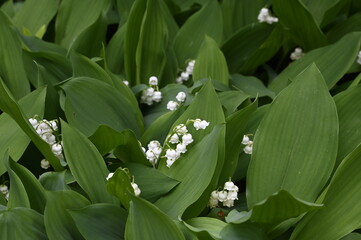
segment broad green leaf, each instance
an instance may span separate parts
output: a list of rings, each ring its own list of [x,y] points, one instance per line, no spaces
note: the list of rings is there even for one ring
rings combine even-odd
[[[113,35],[109,42],[107,47],[106,48],[106,59],[107,65],[112,72],[117,74],[124,73],[125,69],[124,65],[125,63],[124,55],[125,53],[124,45],[126,34],[125,36],[126,30],[126,25],[124,25],[119,28],[118,28],[117,32]],[[126,1],[120,0],[117,2],[128,2]]]
[[[118,206],[104,203],[105,204],[96,204],[90,205],[81,209],[75,210],[70,210],[69,212],[73,219],[79,231],[85,239],[90,240],[94,240],[105,239],[109,240],[124,239],[125,224],[127,217],[127,212],[123,209]]]
[[[361,93],[361,85],[342,92],[334,97],[338,113],[339,121],[339,138],[338,153],[336,163],[337,167],[344,158],[356,148],[361,142],[361,134],[358,127],[359,117],[361,113],[361,100],[359,97]]]
[[[351,233],[347,235],[344,237],[340,239],[342,240],[360,240],[361,238],[361,234],[359,233]]]
[[[338,119],[335,104],[329,93],[322,76],[316,65],[312,64],[294,79],[293,83],[276,97],[260,124],[254,138],[253,152],[247,175],[247,201],[249,208],[262,201],[280,190],[286,190],[293,196],[308,202],[314,202],[326,183],[333,169],[336,158],[338,141]]]
[[[226,132],[225,157],[224,164],[219,182],[220,186],[230,178],[235,172],[238,161],[238,157],[240,152],[240,147],[243,137],[243,135],[248,134],[245,131],[246,124],[249,120],[253,112],[257,109],[258,102],[257,100],[248,106],[238,111],[227,117],[226,122]]]
[[[227,0],[222,2],[223,24],[224,39],[227,39],[234,34],[237,30],[250,24],[258,21],[257,17],[260,11],[266,4],[267,0],[255,0],[251,1],[245,0]]]
[[[72,126],[74,126],[88,136],[94,133],[100,125],[107,125],[115,130],[120,131],[129,128],[139,135],[142,130],[142,123],[141,114],[139,108],[134,108],[132,102],[123,95],[120,92],[109,85],[88,77],[79,77],[70,80],[61,86],[66,95],[65,108],[65,112],[67,119]]]
[[[322,205],[306,202],[293,196],[285,190],[280,190],[280,191],[271,195],[268,199],[258,203],[252,207],[252,214],[250,219],[255,222],[264,223],[279,223],[290,218],[296,217],[302,214],[322,207]]]
[[[269,239],[264,231],[261,226],[254,223],[251,223],[247,222],[249,223],[244,223],[240,225],[229,224],[222,230],[220,236],[221,234],[222,239],[228,239],[249,240],[267,240]]]
[[[177,34],[175,38],[174,49],[180,66],[185,65],[186,60],[191,59],[195,59],[200,48],[203,42],[206,35],[207,35],[213,39],[219,44],[221,43],[223,31],[222,26],[222,14],[220,6],[216,0],[210,0],[196,13],[191,16],[184,24],[180,29]]]
[[[135,177],[135,181],[138,185],[141,190],[141,197],[151,202],[158,200],[162,196],[169,192],[179,184],[179,181],[168,177],[155,168],[148,167],[140,164],[132,163],[125,163],[125,167],[129,169],[131,173]]]
[[[0,9],[6,14],[10,17],[13,17],[15,14],[15,9],[14,5],[13,0],[7,0],[6,2],[2,1],[5,2],[1,5]]]
[[[137,69],[136,62],[136,54],[139,40],[140,36],[140,31],[143,20],[143,17],[146,9],[147,1],[145,0],[135,0],[133,5],[129,14],[129,18],[127,22],[127,27],[125,31],[124,50],[124,57],[125,71],[127,79],[132,86],[138,84],[137,79],[136,73]]]
[[[30,85],[27,78],[22,57],[22,52],[21,43],[19,38],[16,32],[13,28],[12,24],[9,18],[0,10],[0,33],[1,37],[0,42],[0,59],[3,59],[2,63],[0,66],[0,76],[6,84],[16,100],[17,100],[28,94],[30,91]]]
[[[45,229],[44,224],[44,216],[31,209],[25,208],[14,208],[4,211],[0,211],[0,238],[3,239],[40,239],[38,240],[44,239],[44,240],[48,239]]]
[[[215,218],[203,217],[198,217],[196,218],[189,219],[183,223],[188,227],[188,228],[194,232],[201,232],[205,231],[214,239],[223,239],[220,235],[221,231],[228,225],[224,222]]]
[[[228,116],[235,112],[240,105],[247,99],[250,97],[241,91],[237,91],[229,90],[230,91],[226,91],[218,93],[218,96],[220,101],[225,109],[225,116]]]
[[[99,152],[103,155],[109,152],[114,149],[121,144],[123,144],[125,140],[124,138],[124,134],[120,133],[121,132],[116,131],[108,126],[104,125],[100,125],[96,132],[89,137],[89,140],[95,145]]]
[[[39,181],[45,189],[51,191],[68,190],[71,188],[67,186],[65,179],[65,175],[66,171],[62,171],[60,172],[46,172],[39,177]]]
[[[25,167],[9,159],[9,166],[11,170],[15,173],[20,180],[25,190],[29,200],[30,206],[33,210],[35,210],[40,213],[43,213],[46,203],[46,195],[45,190],[34,175]],[[10,187],[13,187],[12,183]]]
[[[131,9],[135,0],[117,0],[116,3],[117,8],[120,18],[120,24],[122,24],[123,25],[127,20]]]
[[[308,239],[313,238],[321,240],[326,239],[328,240],[339,239],[356,229],[358,229],[361,224],[360,216],[361,211],[358,205],[361,194],[360,188],[361,178],[361,168],[360,164],[361,156],[361,145],[359,145],[353,152],[344,159],[332,178],[323,202],[324,207],[312,213],[306,215],[304,219],[298,224],[292,235],[291,239]]]
[[[242,66],[240,72],[248,75],[254,72],[258,67],[266,62],[272,58],[279,50],[283,43],[283,39],[284,31],[282,25],[276,25],[275,27],[262,44],[258,46],[258,50],[257,48],[254,53],[246,60]]]
[[[216,126],[213,131],[202,140],[190,149],[173,164],[171,168],[161,170],[164,172],[170,177],[176,180],[180,181],[180,183],[175,189],[165,196],[159,199],[155,204],[157,206],[164,212],[173,219],[175,219],[179,216],[181,216],[188,207],[199,199],[212,181],[215,181],[212,178],[217,169],[218,152],[222,151],[218,145],[222,146],[221,142],[224,136],[224,126]],[[203,202],[203,208],[206,206],[207,202]],[[201,211],[202,209],[197,208],[197,211]],[[207,164],[207,168],[203,167]]]
[[[10,181],[11,186],[9,192],[9,198],[7,206],[9,210],[10,209],[18,207],[21,207],[30,208],[30,204],[29,199],[24,186],[21,180],[14,171],[10,168],[9,163],[9,156],[8,152],[5,152],[5,155],[1,156],[4,164],[6,168],[9,175]]]
[[[102,12],[107,6],[109,4],[109,0],[79,0],[75,1],[69,0],[63,0],[60,5],[57,16],[56,21],[56,27],[55,42],[63,47],[68,48],[74,43],[81,33],[82,33],[97,21]]]
[[[240,224],[245,222],[249,220],[252,215],[252,210],[248,211],[243,211],[239,212],[235,209],[232,209],[225,218],[226,222],[229,223]]]
[[[283,25],[291,30],[291,34],[293,35],[295,42],[307,51],[317,48],[321,47],[327,44],[327,40],[325,36],[317,24],[316,21],[305,5],[299,0],[289,1],[277,0],[273,0],[272,5],[273,9]]]
[[[57,12],[59,3],[59,0],[27,0],[16,14],[13,18],[15,24],[21,32],[24,29],[28,30],[33,36],[42,28],[46,27],[50,22]]]
[[[8,114],[4,113],[0,115],[0,156],[4,155],[5,151],[9,150],[9,155],[13,160],[18,161],[25,151],[27,147],[30,142],[30,139],[12,118]],[[19,107],[23,110],[28,119],[32,117],[37,114],[42,119],[44,112],[46,89],[42,88],[32,92],[19,100]],[[0,175],[6,171],[5,167],[1,161],[0,164]]]
[[[277,93],[279,92],[288,85],[290,79],[294,78],[313,62],[317,65],[323,76],[329,89],[333,87],[348,70],[352,64],[356,61],[357,56],[360,46],[361,33],[350,33],[334,44],[318,49],[312,51],[308,53],[300,59],[292,63],[284,70],[270,83],[269,88]]]
[[[88,77],[96,79],[108,84],[112,86],[113,82],[110,76],[98,65],[97,64],[86,57],[81,55],[74,52],[71,52],[70,56],[70,60],[72,64],[73,70],[73,76],[76,77]]]
[[[238,31],[223,43],[221,49],[227,61],[228,67],[230,73],[236,73],[240,71],[243,65],[261,49],[265,45],[263,45],[271,35],[275,26],[267,24],[255,23],[254,24],[248,25]]]
[[[215,80],[220,82],[228,86],[229,76],[228,72],[227,63],[223,54],[219,49],[217,43],[210,37],[206,35],[202,44],[199,50],[194,69],[193,74],[193,80],[196,81],[205,78]]]
[[[147,84],[150,76],[156,76],[160,78],[164,70],[166,62],[165,50],[167,46],[168,42],[168,31],[163,14],[162,13],[160,4],[160,0],[147,0],[147,4],[144,15],[142,24],[140,30],[139,40],[138,45],[136,51],[136,83],[138,84],[142,83]],[[159,79],[159,84],[161,84],[162,79]],[[137,30],[131,29],[129,31],[135,31]],[[130,27],[131,25],[127,26]]]
[[[123,206],[128,210],[129,208],[129,203],[131,200],[131,194],[134,194],[134,190],[132,187],[131,182],[131,178],[130,174],[127,169],[123,169],[119,168],[114,172],[113,176],[109,179],[108,178],[107,187],[107,191],[118,198]]]
[[[125,130],[121,133],[123,137],[123,141],[114,151],[114,155],[116,156],[123,161],[128,162],[139,163],[141,164],[150,166],[151,165],[148,160],[147,160],[143,151],[141,147],[141,145],[133,132],[129,130]]]
[[[90,205],[90,201],[78,193],[70,190],[66,190],[64,191],[51,191],[47,192],[47,196],[48,200],[47,204],[45,208],[44,219],[45,226],[47,234],[50,240],[61,239],[84,239],[77,228],[75,223],[68,210],[73,210],[82,208],[86,206]]]
[[[108,172],[104,161],[101,155],[93,144],[81,133],[78,130],[71,127],[65,122],[61,121],[63,144],[65,156],[71,172],[78,183],[88,195],[93,203],[103,203],[101,202],[116,203],[115,199],[108,194],[106,190],[106,179]]]
[[[131,201],[129,213],[126,225],[125,235],[125,239],[139,240],[148,239],[170,239],[174,240],[181,239],[185,239],[182,233],[175,223],[171,219],[155,206],[143,199],[132,196]]]
[[[48,143],[42,140],[42,139],[36,132],[32,126],[29,122],[28,119],[19,106],[15,101],[11,94],[4,84],[0,78],[0,109],[8,114],[14,119],[24,132],[28,135],[44,156],[51,164],[54,170],[58,171],[62,169],[59,159],[54,155]]]
[[[305,0],[301,0],[301,1],[307,8],[312,15],[312,16],[317,24],[317,25],[321,26],[320,25],[327,10],[331,8],[333,6],[341,0],[323,0],[319,1]]]
[[[231,77],[232,81],[231,81],[234,86],[241,90],[246,94],[253,98],[258,97],[256,96],[261,97],[268,96],[273,99],[275,97],[275,93],[270,90],[266,87],[262,81],[255,77],[251,76],[245,76],[238,74],[233,74]]]
[[[342,22],[333,26],[327,34],[329,41],[329,42],[333,43],[337,41],[343,37],[344,36],[351,32],[356,32],[361,31],[361,13],[356,13]]]

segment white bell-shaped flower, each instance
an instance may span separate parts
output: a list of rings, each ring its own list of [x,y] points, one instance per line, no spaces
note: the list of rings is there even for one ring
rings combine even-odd
[[[162,99],[162,93],[159,91],[155,91],[152,97],[152,100],[155,102],[160,102]]]
[[[176,99],[180,102],[184,102],[186,98],[186,93],[182,92],[178,92],[177,97],[176,95]]]
[[[178,107],[178,103],[174,101],[173,102],[172,100],[168,102],[167,105],[167,109],[173,111],[175,111]]]
[[[229,208],[234,206],[234,200],[228,199],[224,201],[223,202],[223,206],[229,207]]]
[[[4,194],[6,194],[8,191],[8,186],[4,184],[2,185],[0,185],[0,192]]]
[[[52,146],[52,152],[56,155],[60,155],[62,152],[62,145],[58,143],[54,144]]]
[[[110,172],[106,178],[106,180],[109,180],[114,174],[112,171],[111,174]]]
[[[224,189],[230,191],[232,190],[235,185],[232,181],[229,181],[224,184]]]
[[[166,164],[166,165],[169,169],[173,164],[175,161],[175,159],[167,159]]]
[[[50,164],[49,161],[45,160],[47,159],[42,159],[40,163],[41,168],[46,169],[50,168]]]
[[[153,86],[157,86],[158,84],[158,78],[154,76],[151,76],[149,79],[149,85]]]
[[[246,135],[244,135],[242,140],[242,144],[247,145],[248,145],[250,140],[248,136]]]
[[[224,190],[220,191],[218,193],[218,200],[221,202],[223,202],[227,200],[228,192]]]
[[[176,150],[177,152],[184,153],[187,151],[186,145],[183,143],[179,143],[178,145],[177,143]]]
[[[252,154],[253,150],[253,149],[252,145],[248,145],[243,149],[246,154]]]
[[[210,197],[209,202],[208,204],[210,208],[214,208],[218,206],[218,199],[212,198],[211,199]]]
[[[238,193],[235,191],[229,191],[227,196],[227,200],[237,200],[238,198]]]
[[[151,140],[153,141],[150,141],[148,145],[148,149],[152,150],[161,146],[159,141],[155,140]]]
[[[205,129],[208,125],[209,127],[209,122],[208,122],[204,120],[199,119],[195,119],[194,124],[193,122],[193,126],[194,126],[196,130]]]
[[[174,132],[176,132],[178,134],[183,135],[187,133],[188,131],[185,125],[184,124],[180,124],[178,125],[174,128]]]
[[[174,134],[170,137],[169,142],[173,144],[177,144],[179,142],[179,138],[178,134],[174,133],[176,134]]]
[[[38,120],[34,118],[30,118],[29,120],[30,124],[34,127],[32,128],[37,128],[38,124],[39,126]]]
[[[217,190],[213,190],[215,191],[212,191],[211,196],[211,198],[216,199],[218,200],[218,196],[219,192]]]
[[[177,153],[177,151],[173,149],[167,149],[165,157],[167,157],[168,161],[169,159],[172,160],[176,160],[180,155],[181,154]]]
[[[189,133],[187,133],[183,135],[182,138],[182,142],[184,145],[188,145],[193,142],[193,138],[191,134]]]
[[[141,191],[136,183],[131,183],[132,189],[133,187],[134,193],[137,197],[138,196],[140,195]]]

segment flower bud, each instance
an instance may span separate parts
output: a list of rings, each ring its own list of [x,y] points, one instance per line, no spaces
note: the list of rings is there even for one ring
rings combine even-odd
[[[113,173],[109,173],[107,177],[106,176],[106,180],[108,180],[115,174]]]

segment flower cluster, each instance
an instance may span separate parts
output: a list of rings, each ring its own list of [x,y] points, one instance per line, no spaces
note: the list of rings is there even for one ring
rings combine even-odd
[[[304,56],[303,50],[301,48],[297,47],[298,48],[295,48],[293,52],[290,55],[290,59],[294,61],[299,59],[303,56]]]
[[[243,137],[242,144],[246,146],[244,147],[243,151],[247,154],[252,154],[253,148],[253,141],[250,140],[248,135],[244,135]]]
[[[261,23],[265,22],[269,24],[271,24],[275,23],[279,21],[280,20],[276,17],[271,16],[270,13],[269,9],[265,8],[262,8],[259,13],[258,17],[258,21]]]
[[[192,119],[187,121],[186,124],[180,124],[174,127],[170,134],[167,136],[163,149],[159,142],[155,140],[151,141],[148,145],[148,149],[145,153],[146,157],[153,166],[155,166],[159,158],[162,157],[167,158],[166,165],[169,169],[179,157],[187,151],[187,146],[193,142],[193,136],[189,133],[186,125],[193,122],[193,125],[196,130],[205,129],[209,126],[209,122],[196,118],[198,119],[192,120]],[[165,155],[159,156],[164,152],[165,150]]]
[[[0,192],[4,195],[6,200],[8,200],[9,196],[9,191],[7,185],[3,184],[4,185],[0,185]]]
[[[185,81],[188,81],[190,77],[193,73],[195,62],[195,60],[190,60],[192,61],[189,61],[187,66],[186,71],[181,72],[180,76],[176,79],[176,82],[181,84],[182,83]]]
[[[358,56],[357,63],[361,65],[361,51],[359,51]]]
[[[143,103],[144,103],[148,105],[152,105],[155,102],[160,102],[162,99],[162,94],[159,90],[158,85],[158,78],[154,76],[153,76],[149,78],[149,88],[148,88],[142,92],[142,95],[140,100],[142,104]]]
[[[33,116],[35,117],[29,119],[29,121],[40,137],[51,146],[52,151],[56,157],[62,159],[64,158],[62,152],[62,144],[58,141],[57,140],[57,136],[59,136],[58,129],[57,120],[53,120],[49,121],[45,119],[40,119],[39,120],[37,116]]]
[[[217,207],[219,204],[219,202],[222,202],[223,206],[229,207],[233,207],[234,205],[234,201],[239,199],[238,198],[238,187],[230,180],[224,184],[224,188],[220,191],[216,190],[212,192],[210,197],[209,204],[210,207],[213,208]]]
[[[141,193],[141,191],[139,187],[134,181],[134,176],[132,179],[131,185],[134,191],[135,196],[139,196]],[[112,171],[111,174],[110,172],[106,178],[107,182],[110,178],[112,178],[114,174]],[[127,169],[122,169],[125,170],[126,170],[127,174],[128,173]]]
[[[180,105],[181,104],[185,101],[186,97],[186,93],[182,92],[178,92],[178,93],[176,97],[177,101],[172,101],[172,100],[167,103],[167,109],[168,109],[172,111],[176,110]]]

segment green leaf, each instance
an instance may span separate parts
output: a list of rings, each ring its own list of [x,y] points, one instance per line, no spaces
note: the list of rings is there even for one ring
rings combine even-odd
[[[194,14],[190,17],[188,19],[180,29],[177,34],[175,38],[174,49],[180,65],[181,66],[185,65],[186,60],[191,59],[195,59],[200,48],[203,42],[206,35],[214,39],[216,43],[220,44],[222,37],[222,24],[222,14],[220,6],[216,0],[209,0],[198,12]]]
[[[185,239],[182,233],[175,223],[171,219],[155,206],[148,202],[140,198],[132,196],[128,218],[126,225],[125,235],[125,239],[139,240],[148,239],[170,239],[174,240],[181,239]],[[139,227],[139,226],[141,226],[141,231]]]
[[[45,208],[44,219],[47,234],[50,240],[54,239],[84,239],[77,228],[75,223],[68,210],[79,209],[84,207],[90,205],[90,202],[84,197],[78,193],[70,190],[64,191],[52,191],[47,193],[48,202]]]
[[[100,125],[93,135],[90,136],[89,139],[96,147],[101,154],[104,155],[114,149],[118,146],[124,143],[125,139],[124,138],[124,134],[121,133],[113,129],[106,125]],[[128,131],[130,130],[126,130],[124,131]]]
[[[238,74],[233,74],[231,77],[233,85],[244,92],[246,94],[253,98],[258,97],[256,96],[261,97],[268,96],[273,99],[275,97],[275,93],[267,88],[263,83],[262,81],[255,77],[251,76],[245,76]]]
[[[280,191],[271,195],[268,199],[254,205],[252,209],[252,213],[251,220],[255,222],[264,223],[279,223],[285,220],[296,217],[302,214],[322,207],[322,205],[307,202],[300,199],[296,198],[286,191],[281,189]]]
[[[223,43],[221,49],[227,61],[230,74],[231,73],[236,73],[240,71],[243,65],[245,65],[249,59],[250,59],[265,45],[263,45],[271,35],[275,26],[267,24],[255,23],[242,28]]]
[[[43,214],[46,203],[46,195],[45,190],[34,175],[26,168],[23,166],[9,159],[9,166],[11,170],[15,173],[20,180],[25,190],[29,200],[30,206],[32,209],[38,211],[38,212]],[[13,187],[12,183],[10,187]]]
[[[235,33],[239,29],[257,21],[257,17],[259,13],[261,8],[265,6],[267,1],[265,0],[255,0],[251,1],[243,0],[228,0],[222,2],[223,24],[224,39],[227,39]]]
[[[360,164],[361,156],[361,144],[355,150],[344,159],[332,178],[323,202],[324,207],[312,213],[306,215],[304,219],[298,224],[292,235],[291,239],[308,239],[313,238],[322,240],[325,239],[330,240],[335,239],[339,239],[356,229],[361,225],[360,215],[361,211],[358,205],[361,194],[360,190],[361,176],[361,168]]]
[[[361,238],[361,234],[359,233],[351,233],[347,235],[344,237],[340,239],[342,240],[360,240]]]
[[[53,153],[48,143],[42,140],[42,139],[36,132],[32,126],[29,122],[28,119],[23,112],[10,93],[6,88],[0,78],[0,109],[10,115],[14,119],[24,132],[28,135],[44,156],[51,164],[53,168],[57,171],[61,170],[63,168],[60,164],[59,160]]]
[[[18,161],[25,151],[27,147],[30,142],[30,139],[12,118],[8,114],[4,113],[0,115],[0,132],[2,133],[0,136],[0,156],[4,155],[5,151],[9,150],[9,155],[13,160]],[[46,89],[42,88],[32,92],[19,100],[19,106],[24,112],[27,118],[31,118],[35,115],[37,115],[41,118],[43,117],[45,104]],[[0,176],[6,171],[5,167],[1,161],[0,164]]]
[[[159,0],[148,0],[144,15],[142,24],[140,30],[139,40],[136,52],[136,83],[139,84],[141,83],[148,84],[149,77],[154,76],[160,78],[164,70],[165,65],[167,60],[164,52],[166,48],[168,41],[167,37],[168,31],[161,9],[160,2]],[[160,85],[163,79],[159,79],[159,83]],[[134,31],[134,29],[130,29],[130,31]]]
[[[162,196],[169,192],[179,184],[179,181],[166,176],[157,169],[134,163],[126,163],[124,166],[130,170],[131,174],[135,176],[135,181],[141,190],[141,197],[151,202],[158,200]]]
[[[39,177],[39,181],[45,189],[51,191],[68,190],[71,188],[67,186],[65,179],[66,169],[65,171],[59,172],[46,172]]]
[[[63,0],[60,5],[57,16],[56,21],[56,27],[55,42],[63,47],[68,48],[76,41],[80,34],[81,34],[93,24],[97,21],[102,12],[107,6],[110,2],[107,0],[104,1],[100,0],[79,0],[75,1],[69,0]]]
[[[293,196],[308,202],[313,202],[325,185],[333,169],[336,158],[338,141],[338,119],[335,104],[328,91],[323,78],[316,66],[312,63],[304,72],[297,76],[293,83],[276,97],[259,126],[254,139],[253,152],[247,175],[247,200],[249,208],[262,201],[280,190],[286,190]]]
[[[109,240],[124,239],[125,223],[126,223],[127,215],[126,211],[118,206],[110,204],[95,204],[76,210],[70,210],[69,212],[73,219],[79,231],[85,239],[90,240],[106,239]]]
[[[361,31],[361,13],[356,13],[344,21],[337,24],[333,26],[327,34],[329,41],[329,42],[333,43],[337,41],[343,37],[344,36],[351,32],[356,32]]]
[[[78,130],[71,127],[63,121],[61,121],[63,144],[65,156],[71,172],[78,183],[88,195],[93,203],[100,203],[104,202],[111,203],[116,203],[115,199],[108,194],[106,190],[106,179],[108,172],[104,160],[93,144],[81,133]]]
[[[121,131],[128,128],[132,129],[139,136],[143,126],[141,115],[139,108],[134,108],[132,102],[118,91],[109,85],[88,77],[78,77],[67,82],[61,86],[66,95],[65,108],[65,112],[67,119],[72,126],[74,126],[88,136],[94,133],[100,125],[107,125],[114,129],[114,130]]]
[[[7,169],[9,175],[11,187],[9,191],[9,198],[7,206],[9,210],[10,209],[17,207],[21,207],[30,208],[30,204],[29,199],[24,186],[21,180],[17,174],[10,168],[9,163],[9,157],[8,152],[5,152],[5,155],[1,156],[3,158],[3,162],[4,164]]]
[[[121,21],[119,22],[122,24],[126,22],[127,20],[132,7],[135,1],[136,0],[117,0],[116,3],[117,8],[120,18]]]
[[[224,126],[216,126],[213,131],[202,140],[190,149],[173,164],[171,168],[163,170],[168,176],[176,180],[180,181],[180,183],[175,189],[165,196],[158,200],[155,204],[157,206],[170,217],[174,219],[182,215],[187,208],[198,200],[211,182],[215,180],[212,178],[217,169],[218,152],[222,151],[219,146],[222,146],[221,141],[224,141]],[[207,203],[203,201],[203,209]],[[195,211],[202,211],[199,208]],[[207,164],[207,168],[203,167]],[[216,181],[218,176],[216,176]]]
[[[215,218],[203,217],[198,217],[196,218],[189,219],[183,223],[188,227],[188,228],[194,232],[201,232],[205,231],[214,239],[223,239],[220,235],[221,231],[228,225],[224,222]]]
[[[225,116],[228,116],[235,112],[239,106],[249,98],[249,96],[245,94],[241,91],[237,91],[229,90],[230,91],[226,91],[218,93],[218,96],[220,101],[225,109]]]
[[[38,240],[44,239],[44,240],[48,239],[45,229],[44,224],[44,216],[31,209],[25,208],[14,208],[4,211],[0,211],[0,238],[3,239],[40,239]]]
[[[215,80],[220,82],[228,86],[229,76],[228,72],[227,63],[223,54],[219,49],[217,43],[211,38],[206,35],[204,41],[199,50],[194,69],[193,76],[193,80],[196,81],[205,78]]]
[[[226,124],[225,159],[224,164],[219,182],[220,186],[230,178],[235,172],[238,161],[238,157],[240,152],[240,147],[243,137],[243,135],[248,134],[245,131],[246,124],[249,120],[253,112],[257,109],[258,102],[256,99],[253,103],[229,116],[226,120]],[[237,131],[234,130],[237,129]]]
[[[290,1],[276,0],[272,0],[272,6],[274,11],[279,18],[281,23],[286,27],[290,29],[296,43],[302,47],[307,51],[317,48],[321,47],[327,44],[327,40],[325,35],[324,35],[306,6],[299,0]]]
[[[118,157],[120,159],[126,162],[130,162],[139,163],[145,165],[152,166],[146,158],[144,153],[138,140],[133,132],[129,130],[126,130],[121,133],[123,137],[123,142],[117,146],[114,152],[114,155]]]
[[[117,32],[113,35],[109,42],[108,46],[106,48],[106,59],[107,65],[112,72],[117,74],[124,73],[125,69],[124,65],[125,61],[124,57],[125,51],[124,47],[126,34],[126,25],[124,25],[119,28],[118,28]],[[122,0],[118,1],[118,2],[122,3],[127,1],[123,1]]]
[[[27,29],[33,36],[42,28],[47,26],[50,22],[57,12],[59,3],[59,0],[28,0],[23,5],[20,9],[15,15],[13,19],[15,23],[19,30]],[[30,17],[32,16],[38,16],[36,17]]]
[[[2,63],[0,67],[1,76],[4,81],[16,100],[17,100],[28,94],[30,91],[30,85],[27,78],[22,57],[22,51],[20,39],[15,31],[9,18],[0,10],[0,33],[1,37],[0,44],[0,59],[3,59]]]
[[[357,56],[360,46],[361,33],[350,33],[334,44],[318,49],[312,51],[308,53],[300,59],[292,63],[273,80],[269,86],[270,89],[277,93],[279,92],[288,85],[290,79],[294,78],[313,62],[317,65],[325,79],[329,89],[333,87],[348,70],[352,64],[356,61]]]
[[[131,177],[126,169],[124,169],[118,168],[114,173],[112,177],[108,180],[107,185],[107,191],[118,198],[123,206],[128,210],[129,208],[129,203],[131,200],[131,194],[134,194],[134,190],[132,187],[130,179]]]
[[[266,234],[264,230],[258,225],[253,223],[244,223],[240,225],[229,224],[221,231],[221,235],[222,239],[230,239],[249,240],[267,240],[269,239]]]
[[[361,142],[361,134],[358,130],[359,128],[358,124],[361,111],[361,100],[359,97],[361,93],[361,85],[342,92],[334,97],[338,113],[339,121],[339,138],[338,153],[336,163],[337,167],[344,158],[356,148]]]
[[[341,2],[348,2],[344,0],[323,0],[319,1],[305,0],[301,0],[307,8],[312,15],[315,20],[315,22],[320,26],[323,21],[324,22],[326,15],[327,17],[327,12]],[[337,16],[333,16],[334,19]],[[324,24],[322,24],[322,25],[326,25]]]

